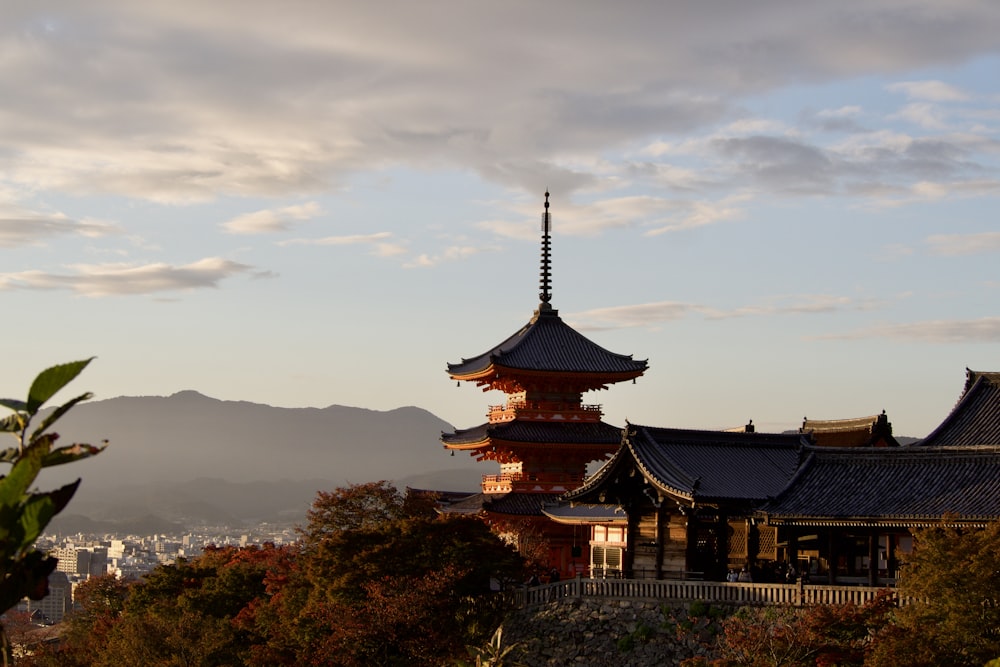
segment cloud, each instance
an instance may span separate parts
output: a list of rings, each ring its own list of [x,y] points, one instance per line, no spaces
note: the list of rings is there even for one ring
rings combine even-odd
[[[912,99],[916,99],[937,102],[960,102],[970,100],[970,95],[957,87],[938,80],[898,82],[886,86],[888,91],[902,93]]]
[[[679,16],[670,4],[651,3],[628,8],[568,3],[397,3],[388,21],[381,6],[245,0],[239,10],[194,1],[73,3],[65,1],[43,7],[28,4],[5,11],[4,67],[0,72],[0,88],[19,91],[6,99],[0,114],[0,172],[8,183],[83,195],[106,193],[161,202],[201,201],[223,196],[298,196],[347,182],[352,174],[396,165],[469,170],[495,183],[522,188],[543,183],[566,192],[594,187],[601,180],[585,170],[566,168],[577,156],[597,154],[664,135],[687,134],[744,117],[735,100],[768,93],[791,82],[809,85],[962,62],[996,50],[1000,11],[988,2],[949,7],[947,23],[920,0],[880,3],[858,0],[796,6],[777,0],[754,3],[695,3]],[[962,92],[937,82],[902,82],[895,89],[923,102],[956,99]],[[813,160],[821,167],[823,155],[800,154],[791,161]],[[257,220],[266,230],[279,223]]]
[[[370,244],[374,245],[385,241],[394,235],[390,232],[385,231],[368,234],[363,234],[331,236],[313,239],[301,238],[292,239],[278,242],[278,246],[305,245],[342,246],[365,244]]]
[[[146,294],[217,287],[223,279],[239,274],[253,272],[253,267],[217,257],[210,257],[182,266],[173,266],[163,263],[141,265],[119,264],[77,265],[70,267],[71,273],[50,273],[36,270],[13,273],[0,273],[0,289],[49,290],[68,290],[84,296],[93,297]]]
[[[741,219],[746,213],[740,206],[734,205],[748,202],[752,197],[748,194],[739,194],[715,202],[697,201],[686,202],[677,216],[669,223],[647,231],[646,235],[653,236],[668,232],[699,227],[716,223]]]
[[[778,315],[802,315],[825,314],[843,311],[866,311],[881,308],[885,303],[881,300],[868,298],[859,300],[843,296],[820,294],[816,295],[785,295],[772,297],[762,304],[750,305],[729,309],[722,309],[701,304],[667,301],[594,309],[576,313],[568,317],[583,330],[599,330],[638,327],[655,327],[664,322],[681,319],[695,314],[709,320]]]
[[[948,234],[932,235],[926,238],[925,242],[933,254],[949,256],[955,256],[995,252],[1000,251],[1000,232],[982,232],[970,234]]]
[[[1000,317],[986,317],[972,320],[938,320],[898,324],[884,324],[843,334],[833,334],[815,337],[813,339],[831,339],[854,340],[872,338],[884,338],[897,341],[942,344],[985,343],[1000,343]]]
[[[425,254],[420,254],[412,260],[405,263],[403,268],[429,268],[445,262],[464,260],[468,258],[484,252],[496,251],[498,248],[494,246],[481,247],[467,246],[450,246],[440,253],[435,255]]]
[[[650,327],[664,322],[682,319],[693,313],[703,313],[706,309],[700,305],[671,301],[661,301],[649,303],[593,309],[566,316],[567,320],[582,331],[589,331],[637,327]]]
[[[47,216],[33,212],[16,210],[0,210],[0,247],[14,247],[39,244],[48,239],[65,236],[80,236],[91,238],[120,233],[120,228],[112,224],[94,220],[84,220],[76,221],[59,214]]]
[[[311,219],[321,212],[319,204],[315,202],[309,202],[305,204],[290,206],[278,209],[267,209],[240,215],[222,224],[223,229],[234,234],[258,234],[287,231],[291,229],[295,222]]]

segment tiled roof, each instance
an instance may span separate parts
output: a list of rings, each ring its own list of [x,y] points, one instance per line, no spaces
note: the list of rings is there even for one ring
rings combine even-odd
[[[471,495],[440,508],[441,513],[452,514],[476,514],[483,511],[498,514],[521,516],[542,516],[542,507],[546,505],[554,505],[558,499],[559,493],[532,493],[510,492],[509,493],[489,494],[480,493]]]
[[[978,372],[967,369],[967,378],[964,390],[953,410],[935,430],[914,446],[959,446],[1000,445],[1000,373],[992,372]]]
[[[994,520],[1000,518],[1000,447],[934,448],[924,447],[828,449],[813,447],[799,473],[785,491],[760,509],[773,522],[797,522],[814,525],[859,522],[895,523],[905,525],[941,519],[943,515],[953,514],[964,520]]]
[[[567,493],[563,498],[576,502],[593,502],[601,496],[601,488],[619,476],[619,472],[632,468],[638,469],[649,484],[667,494],[696,503],[717,500],[761,501],[783,489],[794,474],[800,462],[800,452],[806,441],[806,436],[797,434],[776,434],[670,429],[628,425],[627,441],[610,460],[578,489]]]
[[[814,442],[820,446],[847,447],[880,446],[899,446],[892,434],[891,426],[884,412],[876,415],[849,419],[829,420],[815,420],[805,419],[799,432],[811,435]]]
[[[562,504],[554,506],[545,506],[542,511],[544,515],[559,523],[574,524],[607,523],[626,523],[628,518],[624,509],[618,506],[595,504],[577,504],[571,505]]]
[[[631,356],[613,353],[594,343],[563,322],[555,309],[540,308],[530,322],[517,332],[498,345],[484,353],[456,364],[448,364],[448,371],[454,378],[482,373],[493,366],[519,370],[572,373],[626,375],[625,379],[641,375],[647,368],[646,360],[634,360]]]
[[[617,445],[621,442],[622,429],[602,422],[538,422],[514,420],[509,422],[493,423],[485,423],[473,428],[457,430],[453,433],[443,433],[440,440],[446,445],[459,445],[472,444],[494,440],[529,443]]]

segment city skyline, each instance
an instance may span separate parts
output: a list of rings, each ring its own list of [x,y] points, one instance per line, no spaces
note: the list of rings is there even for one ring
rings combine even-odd
[[[20,397],[36,373],[52,364],[96,355],[98,359],[66,392],[93,390],[97,399],[197,391],[216,398],[291,407],[343,405],[383,410],[414,404],[461,428],[482,421],[487,406],[504,400],[449,381],[445,364],[480,354],[524,325],[538,304],[540,221],[545,190],[551,192],[553,304],[568,323],[608,350],[650,360],[638,382],[586,395],[584,402],[604,404],[607,422],[699,428],[731,428],[752,419],[761,431],[794,428],[804,417],[835,420],[886,411],[897,435],[923,437],[949,413],[963,386],[965,368],[1000,371],[996,208],[1000,192],[1000,8],[983,1],[945,7],[916,0],[849,1],[818,6],[789,3],[396,3],[136,3],[108,0],[98,3],[49,2],[0,8],[0,81],[11,94],[0,107],[0,300],[9,316],[3,396]]]

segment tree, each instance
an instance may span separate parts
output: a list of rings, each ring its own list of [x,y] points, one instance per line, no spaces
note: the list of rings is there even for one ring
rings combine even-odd
[[[66,507],[79,485],[79,479],[56,490],[44,492],[30,490],[42,468],[67,463],[96,455],[104,448],[85,444],[54,447],[59,435],[47,430],[75,405],[92,397],[89,392],[76,397],[46,414],[38,427],[29,433],[32,422],[46,403],[81,372],[93,359],[89,359],[55,366],[40,373],[30,386],[26,400],[0,399],[0,404],[13,412],[0,422],[0,431],[13,435],[18,445],[0,452],[0,462],[12,464],[8,474],[0,479],[0,612],[10,609],[26,596],[38,601],[48,594],[48,576],[56,568],[57,560],[34,548],[35,541],[53,517]],[[4,666],[13,662],[12,648],[1,625],[0,638]]]
[[[401,493],[390,481],[383,480],[340,487],[330,492],[320,491],[307,513],[308,523],[305,528],[300,528],[299,532],[306,547],[314,546],[326,537],[340,532],[373,528],[405,518],[433,517],[433,496]]]
[[[241,616],[239,622],[249,624],[268,639],[253,649],[254,664],[438,665],[463,655],[467,644],[479,644],[491,635],[503,613],[503,599],[491,593],[491,581],[522,580],[522,561],[513,548],[495,536],[481,520],[472,516],[440,517],[431,512],[427,497],[400,494],[386,481],[344,487],[319,495],[310,512],[308,526],[301,531],[303,547],[288,570],[270,575],[268,596]]]
[[[131,585],[109,574],[84,580],[74,590],[74,608],[63,622],[59,641],[36,648],[31,655],[17,661],[20,667],[83,667],[93,664],[93,660],[104,650],[111,632],[121,617]]]
[[[722,665],[753,667],[860,667],[865,664],[873,638],[888,625],[895,607],[895,598],[887,588],[873,600],[861,606],[852,604],[838,605],[819,605],[807,608],[785,607],[744,607],[723,622],[723,635],[720,641],[720,651],[723,657]]]
[[[895,625],[878,638],[871,665],[973,665],[977,667],[1000,655],[1000,522],[994,522],[983,529],[942,526],[924,529],[915,533],[913,551],[903,557],[903,569],[899,587],[901,596],[908,598],[908,603],[898,610]]]

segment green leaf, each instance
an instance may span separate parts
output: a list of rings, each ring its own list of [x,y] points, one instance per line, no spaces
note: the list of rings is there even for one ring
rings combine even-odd
[[[43,371],[37,376],[30,388],[25,409],[30,415],[36,414],[40,407],[67,384],[75,378],[94,358],[57,365]]]
[[[21,501],[23,497],[36,478],[42,467],[42,460],[48,453],[48,446],[34,446],[25,449],[12,467],[8,475],[0,480],[0,507],[16,507]]]
[[[32,494],[24,504],[20,517],[20,522],[22,529],[20,548],[24,549],[31,546],[43,531],[53,517],[66,507],[78,488],[81,480],[77,478],[75,482],[49,492]]]
[[[43,467],[49,467],[63,464],[95,456],[105,449],[108,441],[104,441],[101,446],[94,446],[89,444],[79,443],[75,443],[69,446],[58,448],[54,450],[44,457],[42,464]]]
[[[0,405],[1,405],[15,411],[24,411],[27,409],[27,405],[25,402],[15,399],[0,399]]]
[[[74,398],[53,410],[42,422],[36,429],[31,436],[31,441],[36,438],[62,416],[78,403],[82,401],[88,400],[93,397],[93,393],[87,392]]]

